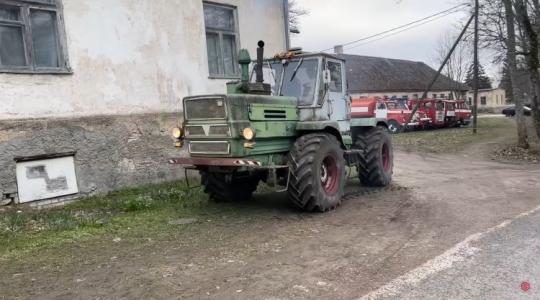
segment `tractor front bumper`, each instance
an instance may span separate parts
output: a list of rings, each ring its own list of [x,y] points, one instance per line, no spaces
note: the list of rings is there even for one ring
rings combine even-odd
[[[206,167],[212,166],[221,167],[242,167],[261,168],[264,166],[260,161],[244,159],[232,158],[177,158],[169,159],[170,164],[182,165],[188,167],[197,167],[201,166]]]

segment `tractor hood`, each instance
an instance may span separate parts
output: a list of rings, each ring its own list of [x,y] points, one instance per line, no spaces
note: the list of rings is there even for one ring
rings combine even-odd
[[[241,157],[248,155],[261,154],[278,151],[286,151],[290,145],[288,141],[284,143],[276,141],[284,139],[288,140],[296,134],[296,126],[298,119],[297,98],[242,94],[230,94],[226,95],[210,95],[184,98],[184,115],[185,139],[189,148],[190,156]],[[255,140],[247,140],[243,135],[243,131],[249,127],[255,134]],[[247,142],[252,142],[252,148],[244,147]]]

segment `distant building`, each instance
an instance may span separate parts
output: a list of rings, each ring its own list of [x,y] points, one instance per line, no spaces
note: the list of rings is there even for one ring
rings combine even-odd
[[[490,89],[483,89],[479,90],[478,101],[478,108],[495,108],[505,106],[507,103],[506,93],[504,89],[500,88],[494,88]],[[467,101],[471,106],[473,103],[474,95],[474,91],[471,90],[467,92]]]
[[[406,98],[413,99],[421,97],[423,93],[436,74],[436,71],[423,62],[355,55],[349,55],[341,54],[339,56],[346,60],[348,79],[349,93],[354,97],[387,97]],[[468,87],[445,76],[441,75],[427,95],[430,98],[441,98],[445,99],[464,98]]]

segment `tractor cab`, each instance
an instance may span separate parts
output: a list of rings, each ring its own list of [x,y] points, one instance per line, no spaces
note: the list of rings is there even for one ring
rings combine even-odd
[[[300,120],[310,121],[317,120],[327,120],[337,122],[340,131],[345,132],[349,130],[350,106],[350,99],[347,93],[345,63],[342,59],[325,53],[289,53],[285,54],[278,54],[274,58],[265,60],[261,64],[263,76],[262,80],[270,86],[270,95],[277,96],[293,97],[297,99],[297,106],[299,110]],[[258,82],[257,75],[258,61],[254,66],[250,81],[255,84]]]

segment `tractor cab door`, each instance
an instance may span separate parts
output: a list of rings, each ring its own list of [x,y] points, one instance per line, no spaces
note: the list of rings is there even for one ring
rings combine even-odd
[[[330,78],[328,88],[328,100],[330,108],[330,119],[336,121],[340,124],[340,131],[347,131],[349,126],[350,113],[351,109],[351,103],[346,91],[346,78],[344,64],[342,61],[333,59],[326,59],[326,68],[329,72]]]

